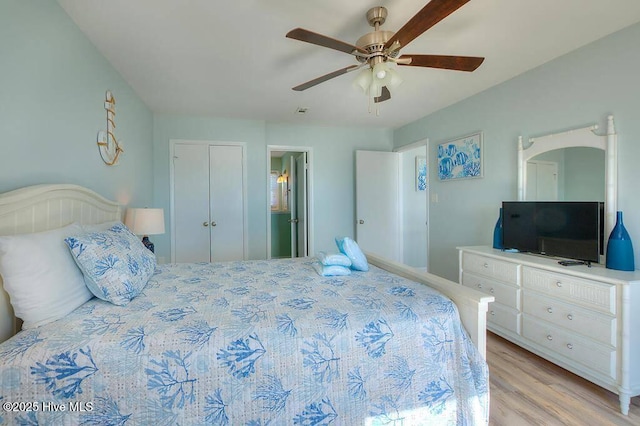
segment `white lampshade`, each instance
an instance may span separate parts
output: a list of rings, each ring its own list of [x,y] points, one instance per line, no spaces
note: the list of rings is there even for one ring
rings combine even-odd
[[[377,62],[372,68],[368,67],[360,72],[354,81],[354,85],[359,87],[371,98],[381,97],[383,88],[392,89],[400,85],[403,81],[403,79],[395,69],[396,64],[392,62]]]
[[[134,234],[141,235],[152,235],[165,233],[164,212],[162,208],[130,208],[126,210],[125,220],[125,224]]]
[[[390,80],[388,84],[389,87],[394,88],[400,85],[403,81],[402,77],[400,75],[393,67],[389,67],[387,71]]]
[[[372,71],[369,67],[360,72],[354,81],[354,84],[361,88],[363,92],[367,93],[372,80]]]
[[[369,88],[369,96],[374,97],[380,97],[382,94],[382,89],[384,85],[385,84],[381,84],[374,79],[371,84]]]

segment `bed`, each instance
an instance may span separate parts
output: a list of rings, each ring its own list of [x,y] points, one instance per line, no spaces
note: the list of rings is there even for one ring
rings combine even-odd
[[[489,391],[485,349],[485,315],[492,298],[437,277],[414,270],[367,253],[370,270],[343,277],[322,277],[313,269],[314,258],[244,261],[240,262],[159,265],[140,294],[122,307],[94,297],[61,319],[38,327],[24,330],[0,344],[0,419],[7,424],[160,424],[270,425],[488,424]],[[84,188],[73,185],[42,185],[0,194],[0,235],[23,234],[58,228],[72,222],[92,224],[121,219],[121,207]],[[0,315],[6,336],[12,334],[16,324],[4,294]]]

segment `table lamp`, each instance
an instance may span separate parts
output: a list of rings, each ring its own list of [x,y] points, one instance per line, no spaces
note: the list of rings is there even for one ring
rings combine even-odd
[[[134,234],[143,236],[142,241],[146,248],[153,252],[154,252],[154,244],[149,240],[148,235],[165,234],[164,212],[162,208],[128,208],[125,217],[125,224]]]

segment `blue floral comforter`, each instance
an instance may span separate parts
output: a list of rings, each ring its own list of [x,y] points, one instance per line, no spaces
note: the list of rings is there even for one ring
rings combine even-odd
[[[123,308],[94,298],[60,321],[20,333],[0,346],[0,424],[152,425],[468,425],[488,423],[488,367],[462,328],[455,305],[436,291],[374,267],[368,272],[356,272],[346,277],[321,277],[312,269],[313,260],[309,258],[205,264],[160,265],[141,295]]]

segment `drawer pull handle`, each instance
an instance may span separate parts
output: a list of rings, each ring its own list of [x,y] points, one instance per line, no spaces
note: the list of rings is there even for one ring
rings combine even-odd
[[[489,264],[488,263],[484,263],[483,267],[484,265],[484,268],[488,268],[489,266]]]
[[[494,292],[494,288],[491,288],[490,291],[491,294],[495,293]]]
[[[562,287],[562,282],[558,281],[556,283],[557,287]]]
[[[547,307],[547,312],[550,314],[554,313],[553,312],[553,310],[550,306],[548,309]]]
[[[495,311],[492,310],[490,313],[492,316],[495,316]]]
[[[573,318],[572,314],[568,314],[567,317],[568,320],[573,320]]]
[[[573,349],[573,345],[570,343],[568,343],[567,346],[568,349]]]
[[[477,284],[477,287],[481,289],[482,288],[482,284],[478,283],[480,284]]]
[[[550,341],[554,340],[553,339],[552,335],[547,335],[547,339]]]

